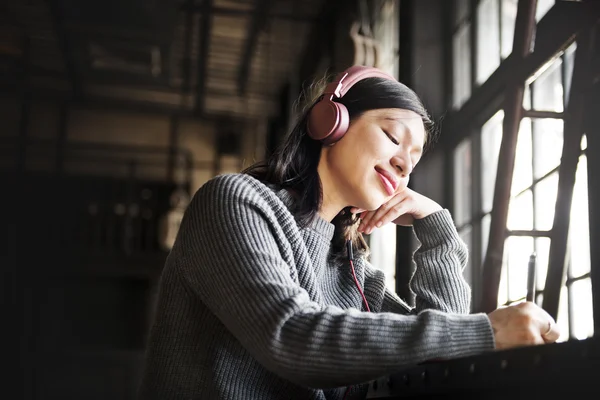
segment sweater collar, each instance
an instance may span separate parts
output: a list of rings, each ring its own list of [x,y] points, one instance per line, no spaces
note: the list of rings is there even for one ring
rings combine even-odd
[[[332,239],[334,234],[335,226],[331,223],[325,220],[316,214],[313,220],[306,229],[308,229],[316,233],[322,237],[327,243],[330,243]],[[279,197],[293,215],[293,209],[296,201],[292,194],[288,190],[284,189],[274,189],[275,194]]]

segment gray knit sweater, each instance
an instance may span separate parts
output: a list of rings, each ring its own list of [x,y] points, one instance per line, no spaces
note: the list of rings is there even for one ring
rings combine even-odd
[[[161,279],[155,318],[150,334],[144,371],[139,393],[141,399],[342,399],[345,386],[364,383],[410,365],[432,359],[472,355],[494,348],[493,332],[486,314],[469,314],[470,289],[461,276],[468,252],[456,232],[449,211],[442,210],[414,223],[414,232],[422,244],[413,256],[417,267],[410,286],[416,295],[416,308],[410,311],[402,300],[386,288],[384,274],[362,259],[355,260],[356,273],[372,312],[365,311],[348,264],[334,264],[328,254],[335,226],[320,218],[307,228],[301,230],[289,210],[293,200],[285,190],[273,190],[248,175],[230,174],[213,178],[198,191],[185,214],[176,242],[167,260]],[[364,384],[358,398],[366,392]]]

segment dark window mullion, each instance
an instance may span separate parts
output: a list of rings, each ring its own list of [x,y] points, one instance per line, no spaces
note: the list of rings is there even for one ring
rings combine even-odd
[[[533,184],[528,187],[525,188],[515,195],[515,197],[517,197],[521,195],[530,190],[533,190],[536,185],[554,173],[558,171],[560,165],[551,170],[541,177],[536,179],[532,179],[532,183]],[[535,150],[532,142],[532,163],[535,163]],[[534,165],[533,167],[532,165],[532,172],[535,168]],[[532,134],[533,132],[533,125],[532,127]],[[532,138],[533,140],[533,135]]]
[[[554,168],[542,176],[538,178],[533,180],[531,185],[523,189],[513,197],[517,197],[521,195],[530,190],[533,190],[536,185],[558,171],[560,166],[561,165],[559,165]],[[581,151],[581,156],[587,156],[587,149]],[[535,152],[533,156],[534,158],[535,156]]]
[[[470,16],[471,22],[470,26],[471,52],[471,66],[470,64],[471,72],[471,89],[470,93],[472,95],[476,86],[477,66],[477,45],[478,41],[477,34],[478,23],[477,12],[478,0],[471,0],[470,7]]]
[[[574,326],[573,291],[572,284],[574,281],[572,278],[572,263],[569,258],[567,268],[567,279],[565,283],[567,290],[568,326],[569,334],[569,338],[574,338]],[[563,88],[563,111],[566,112],[568,100],[566,91],[567,71],[566,55],[564,52],[561,56],[561,81]],[[567,236],[567,246],[570,247],[570,235]],[[564,133],[565,124],[563,119],[563,147],[564,145]],[[559,301],[559,310],[560,308],[560,299]],[[566,254],[570,254],[569,250]]]
[[[572,274],[572,264],[569,259],[567,269],[567,281],[565,284],[567,288],[568,316],[568,322],[569,338],[574,337],[574,318],[573,301]],[[562,62],[561,65],[561,78],[563,89],[563,110],[566,111],[567,103],[567,96],[565,88],[566,78],[566,57],[564,52],[561,57]],[[563,120],[563,144],[564,142],[564,127],[565,125]],[[570,237],[567,240],[567,246],[570,246]],[[570,255],[570,252],[566,253]]]
[[[568,324],[569,338],[574,337],[574,325],[573,294],[572,281],[569,281],[569,284],[566,284],[567,294]],[[570,275],[571,268],[571,264],[570,259],[567,266],[568,275]],[[559,302],[559,311],[560,309],[560,300]]]
[[[482,176],[481,159],[481,134],[479,130],[471,134],[471,208],[476,214],[471,216],[472,222],[472,238],[471,245],[473,249],[471,260],[471,266],[473,287],[477,288],[481,287],[482,264],[481,260],[483,259],[482,252],[484,251],[482,245],[482,206],[481,183]],[[473,309],[480,309],[480,290],[473,290]]]
[[[591,278],[591,273],[589,272],[585,273],[585,274],[575,277],[568,278],[565,283],[566,286],[568,287],[572,286],[573,283],[590,278]]]

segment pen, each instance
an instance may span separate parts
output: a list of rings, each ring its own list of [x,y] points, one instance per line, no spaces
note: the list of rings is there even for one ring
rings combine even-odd
[[[534,251],[529,258],[528,270],[527,285],[527,291],[526,300],[530,302],[535,302],[536,278],[536,254]]]

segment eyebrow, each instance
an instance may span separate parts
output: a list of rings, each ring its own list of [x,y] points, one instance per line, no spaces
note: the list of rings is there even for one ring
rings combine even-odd
[[[392,117],[394,116],[385,115],[387,116],[383,116],[380,118],[384,120],[393,121],[402,124],[405,128],[410,134],[411,136],[413,135],[411,129],[407,126],[409,125],[405,124],[403,120],[408,119],[410,118]],[[414,147],[412,148],[420,154],[424,153],[423,152],[423,147],[418,146],[420,147]],[[416,118],[418,117],[414,117],[412,118]]]

